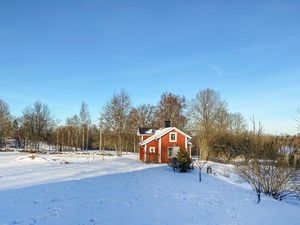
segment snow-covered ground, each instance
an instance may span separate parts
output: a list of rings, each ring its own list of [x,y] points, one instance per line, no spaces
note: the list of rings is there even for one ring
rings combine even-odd
[[[268,225],[299,225],[300,217],[300,207],[263,197],[260,205],[256,204],[256,197],[254,192],[238,185],[231,173],[228,178],[226,170],[222,169],[220,165],[211,163],[216,176],[203,174],[203,182],[199,184],[197,171],[187,174],[174,173],[165,165],[149,165],[138,161],[137,156],[129,155],[121,157],[113,156],[107,156],[103,161],[100,155],[80,155],[71,153],[54,155],[41,155],[31,158],[29,154],[14,153],[0,153],[0,225],[20,224],[25,225],[85,225],[92,224],[153,225],[194,225],[198,224],[217,225]],[[228,168],[228,173],[232,172]]]

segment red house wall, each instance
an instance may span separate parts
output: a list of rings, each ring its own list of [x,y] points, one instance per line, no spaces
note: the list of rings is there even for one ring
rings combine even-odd
[[[144,161],[144,147],[142,146],[140,146],[140,152],[139,159],[142,161]],[[151,135],[146,134],[144,135],[140,135],[139,137],[141,142],[142,141],[143,141],[149,138],[150,136],[151,138]]]
[[[172,130],[172,131],[161,137],[161,148],[162,152],[161,161],[163,163],[168,163],[170,160],[170,158],[168,158],[168,148],[171,147],[175,146],[179,146],[181,151],[184,150],[185,150],[185,136],[175,130]],[[176,132],[177,134],[177,141],[175,142],[170,142],[169,140],[170,136],[169,138],[171,132]]]
[[[142,135],[140,136],[140,140],[141,142],[149,138],[150,137],[152,136],[150,135],[146,134],[148,135]]]
[[[140,146],[140,153],[139,157],[141,161],[144,161],[144,147],[142,146]]]
[[[171,147],[177,146],[179,147],[181,151],[187,150],[190,155],[190,153],[191,149],[189,145],[186,150],[186,145],[185,140],[186,142],[186,137],[182,134],[181,133],[176,131],[177,130],[173,130],[161,137],[161,163],[167,163],[169,162],[171,158],[168,158],[168,148]],[[156,163],[159,162],[158,155],[158,150],[159,142],[158,140],[154,140],[146,144],[147,149],[145,150],[147,151],[146,156],[147,154],[146,162],[152,162]],[[170,133],[172,132],[176,132],[177,134],[177,141],[175,142],[170,142]],[[144,146],[140,146],[140,160],[144,162]],[[155,153],[150,153],[150,147],[155,147]]]
[[[156,140],[154,140],[148,143],[147,144],[147,154],[146,152],[147,157],[146,160],[147,158],[146,162],[158,162],[158,141]],[[150,153],[150,147],[155,147],[155,153]]]

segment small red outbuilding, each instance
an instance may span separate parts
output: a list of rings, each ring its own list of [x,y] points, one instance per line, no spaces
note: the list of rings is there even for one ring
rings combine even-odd
[[[176,156],[178,151],[188,151],[188,153],[191,157],[191,148],[192,144],[191,141],[191,137],[177,128],[175,127],[171,127],[169,121],[166,121],[166,125],[165,128],[158,129],[144,128],[138,128],[138,135],[140,138],[140,160],[144,162],[153,163],[168,163],[172,158]]]

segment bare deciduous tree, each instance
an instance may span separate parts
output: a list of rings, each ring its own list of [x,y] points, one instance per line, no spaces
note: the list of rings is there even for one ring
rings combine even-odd
[[[79,146],[80,138],[80,134],[81,122],[80,118],[76,115],[72,116],[74,117],[68,118],[67,117],[66,124],[67,128],[68,126],[68,130],[70,134],[70,141],[68,145],[75,148],[75,150],[77,150]]]
[[[222,100],[217,92],[211,89],[207,89],[201,91],[197,94],[195,99],[192,100],[189,106],[189,111],[188,113],[190,121],[190,128],[193,132],[195,137],[196,135],[198,140],[202,141],[197,141],[198,145],[197,148],[201,148],[201,152],[208,152],[209,148],[217,130],[217,125],[219,125],[221,121],[225,121],[225,118],[222,118],[222,116],[227,117],[226,103]]]
[[[244,119],[240,113],[232,113],[228,112],[227,106],[226,102],[221,99],[219,94],[215,91],[211,89],[200,90],[196,97],[196,98],[192,100],[189,106],[189,113],[188,111],[190,129],[191,129],[194,136],[197,136],[196,141],[197,144],[196,147],[201,149],[202,153],[203,152],[207,151],[208,155],[213,149],[213,145],[221,143],[216,143],[216,138],[221,136],[226,137],[223,135],[230,133],[239,133],[244,132],[246,128],[246,124]],[[237,154],[232,154],[227,151],[223,151],[225,152],[229,158],[235,157]],[[223,148],[224,150],[228,150],[228,148]]]
[[[150,104],[143,104],[135,108],[137,114],[138,122],[138,126],[143,127],[154,127],[156,118],[156,107]]]
[[[137,128],[140,127],[146,127],[153,128],[155,124],[156,118],[155,116],[156,110],[155,106],[148,104],[143,104],[135,108],[132,108],[129,114],[129,118],[128,125],[129,127],[128,131],[128,135],[129,141],[128,146],[133,147],[134,152],[136,152],[137,142],[136,138],[137,132]]]
[[[125,137],[128,131],[129,125],[129,115],[131,108],[131,103],[129,95],[123,90],[119,93],[113,95],[113,96],[103,109],[103,123],[106,127],[106,129],[114,135],[116,139],[115,142],[117,143],[116,145],[116,149],[119,156],[121,156],[125,145]]]
[[[11,128],[11,117],[8,104],[1,99],[0,100],[0,147],[5,144],[5,138],[10,134]]]
[[[22,126],[24,130],[26,137],[26,139],[31,141],[33,149],[34,148],[38,150],[41,142],[45,142],[49,143],[51,141],[50,138],[52,135],[53,128],[54,124],[54,122],[49,109],[47,105],[41,103],[41,102],[38,101],[33,104],[33,106],[29,106],[23,111],[22,122]]]
[[[157,126],[159,127],[163,127],[164,125],[165,120],[170,120],[172,123],[172,125],[180,129],[184,129],[187,123],[187,119],[184,114],[184,111],[186,107],[186,101],[184,96],[175,95],[171,93],[167,92],[166,92],[161,95],[161,97],[157,109]]]
[[[199,136],[197,136],[198,150],[198,160],[196,162],[196,166],[198,167],[199,177],[199,182],[203,181],[202,180],[202,171],[203,167],[207,164],[209,157],[209,152],[207,151],[208,145],[205,139],[203,139]]]
[[[245,132],[246,130],[246,122],[244,118],[241,113],[230,113],[229,116],[229,123],[228,121],[229,127],[229,131],[237,133]]]
[[[217,122],[221,118],[217,118],[222,115],[227,116],[225,112],[227,112],[226,107],[226,103],[222,100],[217,92],[211,89],[207,89],[201,91],[197,94],[195,99],[193,99],[190,105],[189,110],[189,114],[191,122],[194,124],[194,129],[199,130],[203,130],[203,132],[210,133],[212,129],[216,126]]]

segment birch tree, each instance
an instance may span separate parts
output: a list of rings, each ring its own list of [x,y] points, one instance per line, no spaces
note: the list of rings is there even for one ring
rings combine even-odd
[[[88,149],[89,139],[89,127],[91,123],[90,114],[89,115],[88,105],[84,102],[83,101],[80,110],[81,129],[82,130],[81,135],[82,133],[82,150],[84,150],[86,146],[86,151]]]
[[[66,123],[71,129],[72,146],[77,150],[79,146],[80,130],[80,118],[76,115],[75,115],[72,117],[67,119]]]

